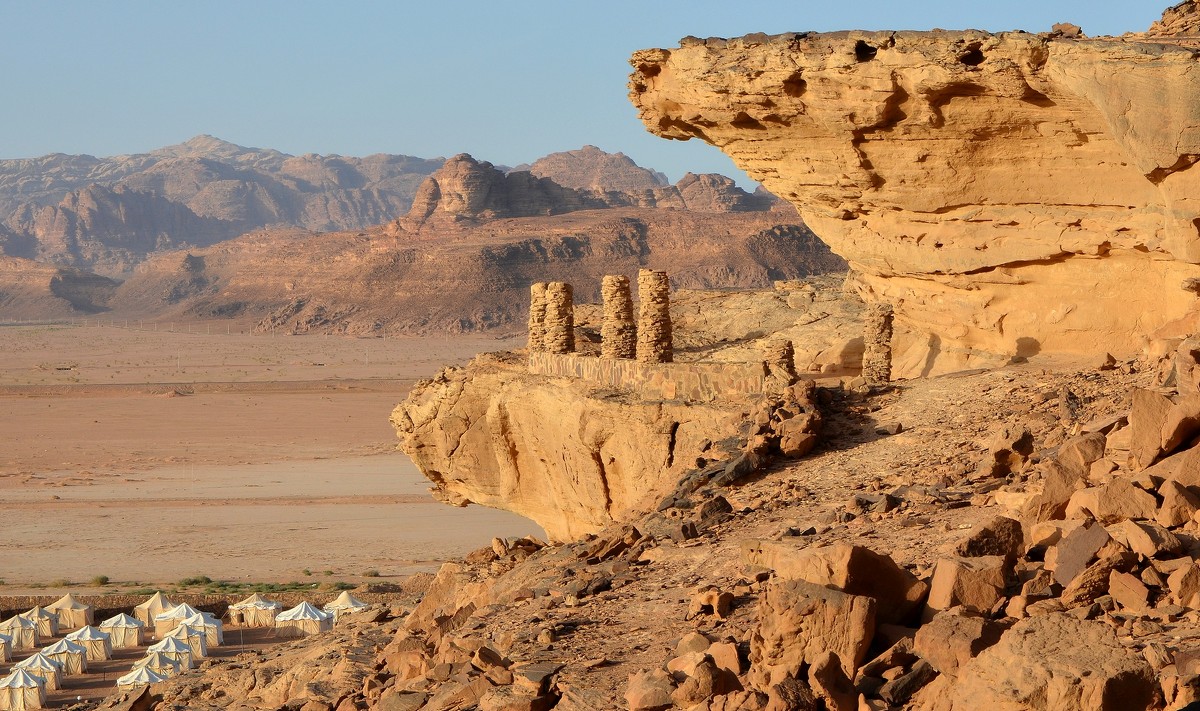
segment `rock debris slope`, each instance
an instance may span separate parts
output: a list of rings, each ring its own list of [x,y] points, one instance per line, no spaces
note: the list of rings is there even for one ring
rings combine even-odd
[[[975,31],[798,33],[725,39],[685,38],[678,48],[640,50],[631,60],[630,96],[648,130],[665,138],[703,140],[718,147],[772,192],[794,204],[807,222],[858,274],[857,290],[869,300],[894,304],[898,329],[896,376],[931,374],[1037,354],[1107,351],[1124,356],[1136,354],[1148,339],[1181,335],[1175,322],[1196,309],[1196,292],[1183,286],[1200,274],[1200,175],[1193,167],[1200,153],[1200,58],[1171,32],[1195,35],[1194,6],[1185,2],[1147,35],[1100,39]]]

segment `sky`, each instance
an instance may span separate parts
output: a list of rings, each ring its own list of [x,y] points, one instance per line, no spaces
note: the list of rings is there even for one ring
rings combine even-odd
[[[359,155],[397,153],[432,158],[466,152],[481,160],[511,166],[588,144],[625,155],[676,180],[686,172],[719,172],[750,183],[718,150],[697,141],[665,141],[646,132],[627,98],[628,56],[640,48],[677,46],[681,36],[734,37],[754,32],[914,29],[1048,30],[1056,22],[1073,22],[1091,36],[1145,30],[1173,0],[1118,2],[1087,0],[1010,0],[1003,2],[845,0],[841,2],[697,0],[438,0],[373,2],[281,0],[178,2],[0,0],[0,158],[28,158],[56,152],[104,156],[144,152],[206,133],[245,146],[273,148],[289,153]]]

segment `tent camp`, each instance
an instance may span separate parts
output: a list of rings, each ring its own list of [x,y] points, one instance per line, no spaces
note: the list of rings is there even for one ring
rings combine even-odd
[[[193,668],[193,662],[194,656],[191,647],[183,641],[176,638],[167,638],[147,648],[148,653],[153,653],[158,652],[180,663],[181,669],[186,670]]]
[[[199,658],[208,657],[208,648],[205,631],[202,626],[195,626],[185,623],[179,625],[165,635],[163,639],[170,638],[175,638],[180,640],[187,644],[191,647],[194,658]]]
[[[14,665],[12,669],[23,669],[44,680],[46,691],[54,691],[62,688],[62,668],[60,664],[46,656],[41,652],[37,652],[24,660]]]
[[[0,663],[10,662],[12,658],[12,640],[11,636],[0,634]]]
[[[102,661],[112,657],[111,638],[109,634],[93,626],[88,625],[66,635],[65,639],[72,641],[85,648],[88,661]]]
[[[43,680],[22,669],[15,669],[7,676],[0,680],[0,704],[0,708],[15,711],[23,711],[27,709],[39,709],[45,706],[46,696]]]
[[[41,650],[43,654],[61,665],[65,675],[84,674],[87,670],[87,656],[86,649],[82,646],[69,640],[64,639]]]
[[[174,676],[182,671],[182,666],[179,660],[167,656],[161,652],[151,652],[141,659],[134,663],[133,668],[138,668],[145,667],[161,676],[168,677]]]
[[[120,688],[138,687],[147,686],[164,681],[168,678],[161,675],[145,667],[135,668],[130,672],[118,678],[115,684]]]
[[[280,636],[305,636],[328,631],[332,628],[333,616],[329,613],[324,612],[307,602],[302,602],[297,606],[277,615],[275,619],[276,633]]]
[[[155,637],[161,639],[168,632],[186,619],[200,613],[200,611],[185,603],[175,606],[154,616],[153,621]]]
[[[99,628],[110,635],[111,648],[130,648],[142,645],[146,626],[142,621],[122,613],[100,622]]]
[[[200,612],[184,620],[182,624],[186,624],[193,627],[202,627],[205,633],[209,647],[215,647],[223,644],[223,625],[220,620],[208,613]]]
[[[48,611],[58,615],[59,627],[63,630],[76,629],[93,624],[94,616],[93,607],[80,602],[69,593],[44,608]]]
[[[56,637],[59,633],[59,623],[58,616],[42,607],[38,606],[28,611],[20,614],[21,616],[33,622],[37,625],[38,634],[42,637]]]
[[[231,624],[249,627],[271,627],[274,623],[275,617],[282,608],[281,604],[263,597],[257,593],[229,607],[229,615]]]
[[[146,627],[152,627],[156,616],[176,606],[173,602],[168,599],[162,592],[155,592],[147,601],[134,607],[133,612],[133,616],[148,626]]]
[[[349,591],[343,591],[339,596],[329,603],[324,606],[324,611],[333,614],[336,620],[345,614],[350,614],[366,610],[371,606],[350,595]]]
[[[19,615],[0,623],[0,633],[10,637],[13,649],[34,649],[40,644],[41,639],[37,632],[37,624]]]

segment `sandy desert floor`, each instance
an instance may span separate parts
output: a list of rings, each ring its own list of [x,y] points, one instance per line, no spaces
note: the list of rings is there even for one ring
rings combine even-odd
[[[511,515],[478,507],[457,509],[432,501],[416,468],[400,453],[387,416],[415,379],[432,375],[443,364],[464,361],[476,352],[519,345],[486,337],[365,339],[319,336],[281,336],[141,330],[102,326],[25,326],[0,328],[0,492],[7,503],[0,528],[0,594],[16,594],[57,581],[85,582],[102,574],[115,582],[153,584],[198,575],[239,582],[305,581],[305,573],[354,582],[369,570],[385,577],[428,569],[500,536],[541,534],[534,524]]]

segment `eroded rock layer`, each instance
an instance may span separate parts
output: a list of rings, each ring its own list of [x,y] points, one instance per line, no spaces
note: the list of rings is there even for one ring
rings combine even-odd
[[[671,139],[699,138],[718,147],[768,189],[795,204],[808,224],[861,274],[856,288],[869,300],[893,303],[897,320],[895,376],[929,374],[1041,353],[1136,353],[1149,338],[1178,336],[1169,325],[1195,308],[1195,294],[1179,285],[1200,274],[1200,175],[1192,167],[1200,156],[1200,61],[1189,48],[1145,41],[1071,41],[1026,33],[910,32],[756,35],[731,40],[686,38],[678,49],[649,49],[634,54],[630,97],[650,131]]]

